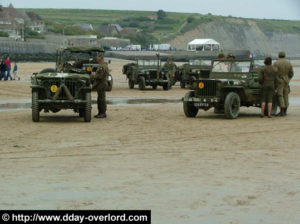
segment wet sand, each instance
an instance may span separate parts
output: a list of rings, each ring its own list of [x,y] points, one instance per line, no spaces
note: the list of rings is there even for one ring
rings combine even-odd
[[[0,209],[152,209],[152,223],[268,223],[276,224],[300,222],[300,178],[299,174],[300,164],[300,134],[300,105],[295,103],[291,105],[288,116],[283,118],[261,119],[257,108],[243,108],[240,117],[235,120],[226,120],[223,115],[215,115],[212,110],[207,112],[201,111],[195,119],[188,119],[183,115],[182,103],[178,102],[108,105],[108,118],[104,120],[93,119],[91,123],[85,123],[71,111],[63,111],[56,114],[42,114],[40,123],[32,123],[30,109],[0,111]],[[108,99],[180,99],[188,90],[181,89],[177,84],[171,91],[129,90],[124,76],[121,71],[124,60],[112,61],[111,67],[115,85],[112,92],[107,94]],[[20,65],[21,81],[0,82],[0,102],[30,102],[31,93],[29,79],[32,72],[37,72],[46,67],[54,67],[53,63],[28,63]],[[298,99],[300,95],[300,85],[292,85],[291,97]],[[296,74],[294,83],[298,82],[300,75],[299,67],[295,67]],[[97,112],[94,105],[93,116]],[[94,92],[93,100],[97,99]]]

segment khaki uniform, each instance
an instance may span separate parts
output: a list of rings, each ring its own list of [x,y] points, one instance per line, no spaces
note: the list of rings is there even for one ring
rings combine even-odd
[[[288,108],[289,104],[288,94],[289,90],[289,83],[294,74],[293,69],[293,68],[290,62],[289,62],[284,58],[280,58],[279,60],[274,63],[274,67],[277,68],[278,74],[278,91],[279,103],[281,108]]]
[[[258,80],[261,85],[262,85],[261,96],[261,102],[273,103],[272,102],[274,93],[277,88],[278,83],[277,70],[276,68],[270,65],[265,65],[259,72],[259,78]]]
[[[97,91],[98,96],[97,100],[98,110],[99,113],[105,113],[107,108],[106,101],[106,96],[105,91],[107,87],[108,68],[108,67],[107,63],[104,63],[100,64],[96,72],[94,79],[93,87],[92,88]]]
[[[175,74],[176,70],[177,67],[175,63],[171,62],[172,63],[167,62],[166,64],[165,62],[164,68],[167,69],[167,77],[171,82],[172,84],[175,78]]]

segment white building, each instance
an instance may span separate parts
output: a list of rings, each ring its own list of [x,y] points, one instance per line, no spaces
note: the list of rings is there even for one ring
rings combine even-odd
[[[188,43],[187,48],[188,51],[220,51],[221,49],[220,43],[219,43],[212,39],[194,39],[194,40]]]
[[[166,50],[166,51],[171,49],[171,45],[169,44],[152,44],[154,45],[150,45],[149,49],[152,50],[156,50],[154,51],[161,50]]]

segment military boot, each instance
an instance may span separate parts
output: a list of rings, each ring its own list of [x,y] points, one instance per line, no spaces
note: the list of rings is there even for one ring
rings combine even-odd
[[[278,116],[284,116],[284,108],[280,108],[280,112],[277,114],[275,115]]]
[[[106,118],[107,117],[106,113],[99,113],[93,117],[97,118]]]
[[[284,108],[283,112],[283,116],[287,116],[287,108]]]

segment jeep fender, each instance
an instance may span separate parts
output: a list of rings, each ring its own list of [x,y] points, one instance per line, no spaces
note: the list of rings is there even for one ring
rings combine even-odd
[[[246,99],[246,95],[244,87],[240,86],[232,87],[234,86],[226,87],[226,86],[222,88],[222,90],[223,94],[222,94],[224,99],[222,100],[225,100],[226,96],[229,92],[236,92],[239,96],[242,102],[243,101]]]

